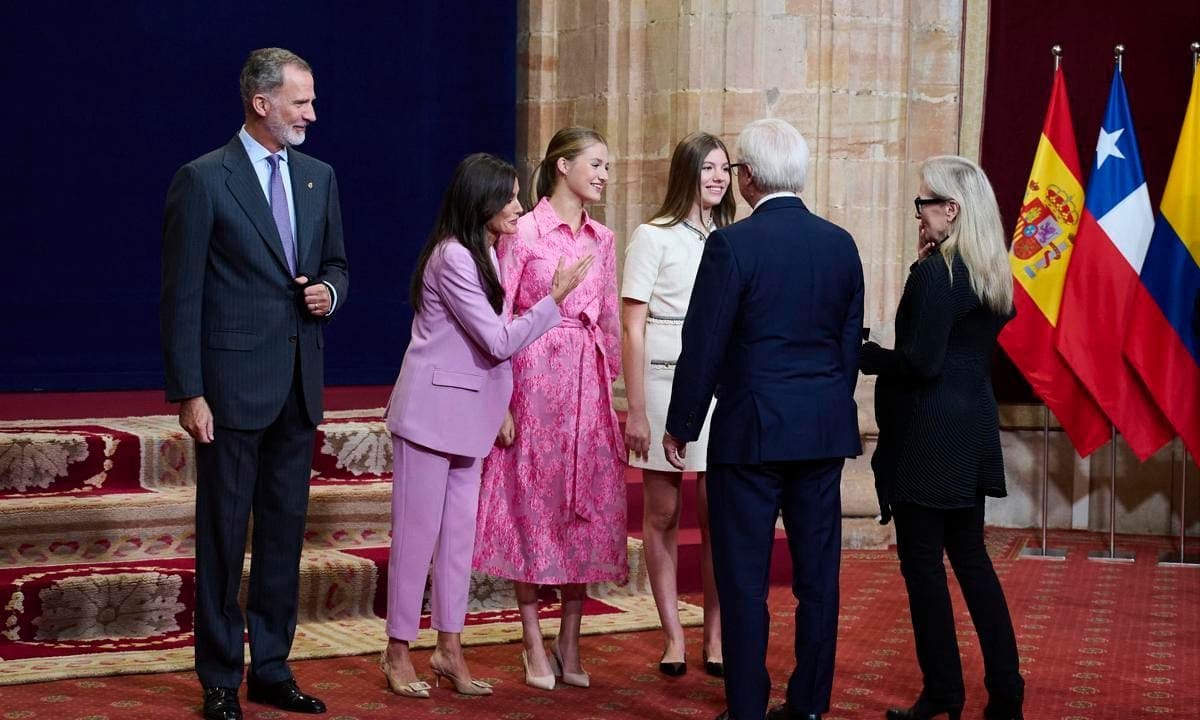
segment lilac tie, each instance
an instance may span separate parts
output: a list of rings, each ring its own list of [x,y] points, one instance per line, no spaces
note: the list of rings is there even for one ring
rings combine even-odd
[[[289,270],[294,277],[296,274],[296,253],[290,218],[290,214],[283,183],[282,174],[279,168],[280,156],[272,153],[267,159],[271,167],[270,182],[270,204],[273,216],[282,244]]]

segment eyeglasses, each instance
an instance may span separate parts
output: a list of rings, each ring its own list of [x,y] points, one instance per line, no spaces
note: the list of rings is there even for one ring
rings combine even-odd
[[[932,198],[923,198],[918,196],[913,199],[915,210],[917,215],[920,215],[926,205],[932,205],[945,203],[951,200],[947,198],[936,197]]]
[[[750,166],[746,163],[733,163],[729,165],[730,172],[735,176],[740,174],[741,169],[744,169],[749,176],[750,172]]]

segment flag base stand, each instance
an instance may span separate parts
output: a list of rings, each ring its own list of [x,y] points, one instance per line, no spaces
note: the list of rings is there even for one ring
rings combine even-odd
[[[1060,548],[1049,548],[1047,539],[1048,527],[1048,501],[1049,483],[1048,478],[1049,456],[1049,411],[1048,406],[1043,405],[1043,456],[1041,486],[1041,546],[1036,548],[1030,547],[1024,547],[1018,555],[1018,559],[1031,559],[1055,561],[1065,561],[1068,551]]]
[[[1041,547],[1037,548],[1027,547],[1020,552],[1019,559],[1031,559],[1053,561],[1065,561],[1067,557],[1068,551],[1062,548],[1049,548]]]
[[[1135,561],[1135,553],[1114,548],[1110,550],[1098,550],[1089,552],[1088,559],[1103,562],[1112,562],[1131,563]]]
[[[1176,551],[1168,551],[1160,554],[1158,565],[1165,567],[1183,567],[1200,568],[1200,554],[1186,554]]]

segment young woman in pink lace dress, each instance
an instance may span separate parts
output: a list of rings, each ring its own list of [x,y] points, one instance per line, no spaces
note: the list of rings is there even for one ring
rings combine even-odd
[[[545,295],[557,263],[592,254],[596,261],[588,276],[561,306],[562,322],[512,358],[514,386],[509,415],[493,450],[484,463],[474,562],[475,570],[514,580],[522,620],[526,682],[535,687],[553,689],[556,675],[569,685],[588,686],[579,657],[580,625],[587,583],[624,579],[628,573],[626,546],[625,450],[612,402],[611,385],[622,369],[613,232],[588,216],[584,205],[599,202],[608,176],[607,146],[597,131],[567,127],[556,133],[537,172],[537,206],[519,220],[517,234],[500,239],[499,248],[502,281],[512,313],[522,313]],[[544,648],[537,613],[537,585],[560,585],[562,598],[561,626],[550,656]]]

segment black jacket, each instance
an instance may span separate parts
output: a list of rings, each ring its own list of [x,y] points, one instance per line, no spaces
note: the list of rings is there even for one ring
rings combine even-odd
[[[872,460],[883,523],[890,519],[890,505],[901,501],[933,508],[948,509],[974,506],[982,495],[1003,497],[1006,492],[996,404],[990,378],[991,361],[998,333],[1012,315],[1000,316],[982,304],[971,286],[967,265],[956,255],[953,261],[953,282],[942,254],[936,253],[913,265],[896,314],[896,348],[889,351],[870,341],[862,347],[862,372],[878,375],[875,400],[879,439]]]

